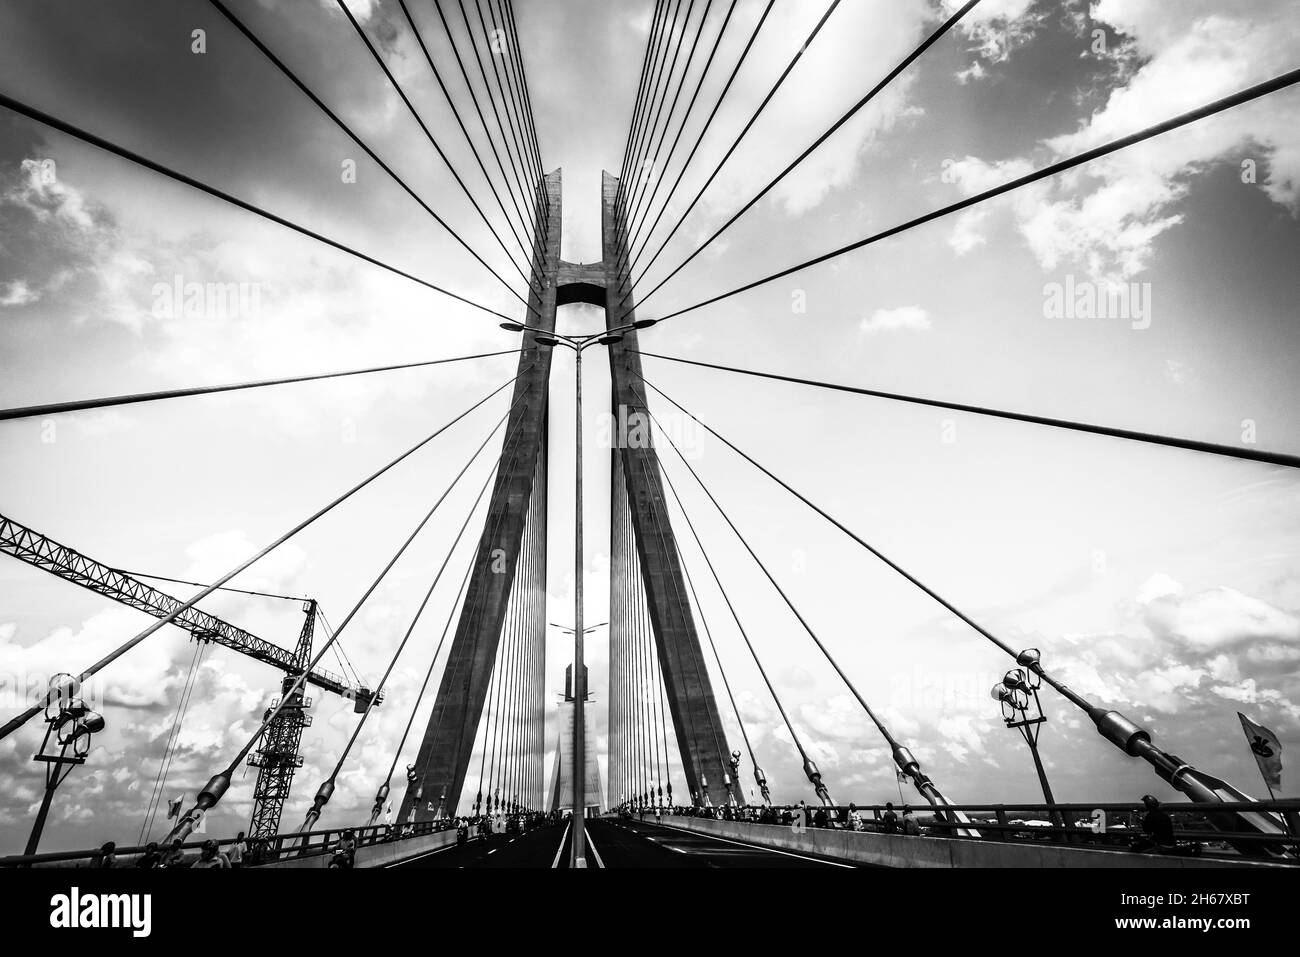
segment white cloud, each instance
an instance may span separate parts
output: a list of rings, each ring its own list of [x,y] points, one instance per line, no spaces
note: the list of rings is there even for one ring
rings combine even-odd
[[[932,327],[928,312],[919,306],[905,306],[893,309],[878,309],[868,318],[864,318],[859,325],[859,333],[863,336],[903,330],[926,331]]]
[[[42,158],[22,159],[20,181],[6,191],[4,200],[25,209],[41,222],[57,222],[68,227],[89,231],[95,226],[95,221],[82,195],[77,189],[65,185],[59,178],[57,167],[52,160]]]
[[[1185,197],[1196,174],[1218,160],[1256,159],[1262,171],[1261,187],[1273,201],[1295,208],[1300,202],[1300,96],[1288,90],[1113,155],[1015,197],[1010,204],[1020,232],[1045,270],[1076,262],[1098,279],[1127,279],[1149,267],[1158,237],[1184,221],[1176,205]],[[1128,42],[1115,56],[1115,84],[1104,105],[1072,132],[1043,142],[1053,159],[1074,155],[1227,95],[1292,68],[1300,37],[1300,21],[1286,0],[1230,4],[1199,2],[1171,5],[1147,0],[1101,0],[1092,12],[1093,22],[1107,25]],[[991,184],[1042,164],[1019,158],[992,165],[1000,176],[969,181]],[[950,241],[959,254],[972,248],[974,223],[966,221]]]
[[[973,52],[991,63],[1004,62],[1013,51],[1031,38],[1045,19],[1046,12],[1030,12],[1036,0],[985,0],[970,11],[963,19],[958,29],[973,45]],[[944,16],[951,16],[965,0],[944,0],[942,5]],[[973,77],[978,78],[984,75],[982,70]]]
[[[960,83],[965,84],[973,80],[977,80],[981,79],[986,75],[986,71],[979,61],[973,61],[970,66],[954,74]]]
[[[375,13],[377,6],[377,0],[345,0],[347,7],[360,23],[365,24],[369,23]],[[320,0],[321,6],[341,17],[342,13],[339,9],[337,0]]]
[[[732,213],[841,116],[897,62],[913,50],[931,24],[928,3],[894,1],[841,3],[812,43],[765,112],[703,199],[707,212],[701,219],[716,222],[718,215]],[[905,74],[894,81],[779,184],[770,196],[787,215],[800,216],[854,181],[862,158],[884,134],[922,112],[909,100],[914,77]],[[766,95],[777,77],[825,11],[824,4],[777,4],[756,43],[700,153],[711,160],[702,164],[707,170],[731,144],[748,117]],[[780,64],[777,71],[755,68],[764,62]]]
[[[30,288],[26,281],[19,279],[5,284],[0,292],[0,307],[11,307],[28,305],[40,299],[40,293]]]
[[[1143,606],[1159,599],[1181,595],[1183,591],[1183,585],[1164,573],[1157,573],[1144,582],[1138,592],[1137,599]]]
[[[240,531],[228,531],[210,535],[188,547],[185,551],[190,563],[183,577],[202,582],[213,581],[257,552],[262,545],[253,543]],[[300,588],[298,578],[303,566],[305,555],[297,545],[289,541],[260,560],[246,572],[242,573],[234,584],[239,587],[276,593],[297,594]]]
[[[1150,604],[1146,610],[1147,622],[1177,643],[1202,652],[1227,647],[1239,648],[1246,645],[1271,639],[1292,643],[1300,641],[1300,619],[1261,600],[1227,587],[1218,587],[1173,601],[1166,600]]]
[[[948,239],[950,245],[958,256],[964,255],[976,248],[985,244],[986,238],[979,228],[988,214],[988,210],[970,209],[959,215]]]
[[[956,760],[964,762],[969,755],[981,755],[985,752],[984,736],[988,729],[984,726],[990,722],[977,719],[971,715],[944,715],[938,719],[937,730],[942,738],[945,750]]]

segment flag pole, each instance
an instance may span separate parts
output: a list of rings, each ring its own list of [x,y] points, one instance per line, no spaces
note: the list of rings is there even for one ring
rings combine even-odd
[[[1251,746],[1252,754],[1256,759],[1257,767],[1272,801],[1278,800],[1265,769],[1254,749],[1254,742],[1247,724],[1249,720],[1243,713],[1237,712],[1243,732]],[[1278,812],[1286,830],[1293,838],[1300,834],[1300,823],[1295,812]],[[1271,734],[1276,738],[1276,733],[1263,729]],[[1277,743],[1280,749],[1280,739]],[[1251,726],[1256,723],[1250,722]]]

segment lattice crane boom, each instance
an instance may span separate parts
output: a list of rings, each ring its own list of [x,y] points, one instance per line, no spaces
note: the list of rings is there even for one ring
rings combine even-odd
[[[165,618],[184,602],[141,581],[93,559],[5,516],[0,514],[0,551],[78,585],[159,618]],[[211,641],[296,676],[305,662],[299,658],[298,650],[284,648],[197,608],[189,608],[178,614],[173,623],[201,641]],[[308,675],[308,682],[326,691],[353,699],[363,708],[371,695],[369,689],[353,685],[340,675],[318,668]]]

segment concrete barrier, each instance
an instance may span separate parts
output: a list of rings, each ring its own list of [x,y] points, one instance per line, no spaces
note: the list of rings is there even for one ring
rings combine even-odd
[[[1005,843],[970,839],[896,835],[835,829],[806,828],[798,834],[787,825],[769,825],[687,817],[666,817],[663,822],[667,826],[766,847],[864,865],[897,868],[1155,868],[1290,867],[1266,862],[1166,856],[1041,843]]]
[[[354,866],[358,868],[377,868],[399,863],[454,844],[456,839],[456,830],[452,829],[412,838],[368,845],[358,848],[355,855]],[[326,869],[333,853],[327,852],[301,857],[291,857],[262,865],[258,868],[287,869]]]

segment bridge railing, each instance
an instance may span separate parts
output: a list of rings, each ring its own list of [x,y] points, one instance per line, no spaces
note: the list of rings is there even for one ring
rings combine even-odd
[[[286,832],[259,839],[244,838],[244,865],[251,867],[292,857],[321,855],[333,852],[345,830],[353,830],[358,847],[419,837],[452,827],[455,822],[430,820],[403,825],[348,826],[305,832]],[[99,853],[98,848],[0,857],[0,868],[51,867],[98,867]],[[147,846],[123,846],[115,849],[116,868],[133,868],[147,850]],[[182,844],[185,866],[196,860],[207,838]],[[237,838],[215,839],[221,853],[227,853]],[[159,845],[158,850],[165,854],[169,848]]]
[[[1143,836],[1140,822],[1147,809],[1143,804],[1119,802],[1076,804],[980,804],[948,805],[949,810],[966,814],[969,824],[941,820],[929,804],[896,804],[891,808],[899,818],[893,832],[901,833],[903,811],[910,808],[924,836],[957,837],[958,828],[978,830],[981,840],[1008,842],[1052,842],[1098,849],[1131,850],[1134,840]],[[1187,851],[1193,843],[1201,845],[1205,856],[1241,857],[1241,850],[1230,845],[1260,845],[1288,851],[1300,865],[1300,835],[1288,826],[1287,817],[1294,821],[1300,812],[1300,799],[1213,804],[1163,803],[1159,807],[1172,818],[1174,839]],[[852,810],[858,813],[863,830],[884,832],[886,805],[772,806],[765,816],[763,806],[752,805],[728,809],[722,807],[665,809],[672,816],[714,817],[790,828],[801,808],[806,814],[805,826],[814,827],[817,811],[825,811],[829,827],[845,828]],[[1209,813],[1251,812],[1270,815],[1287,833],[1276,835],[1217,829],[1209,822]]]

